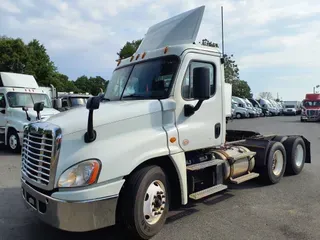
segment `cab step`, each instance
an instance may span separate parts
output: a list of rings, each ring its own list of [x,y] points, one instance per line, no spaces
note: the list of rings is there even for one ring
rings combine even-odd
[[[213,160],[207,161],[195,164],[194,164],[187,166],[187,170],[192,171],[196,171],[209,167],[224,163],[226,161],[222,160],[219,160],[215,159]]]
[[[234,179],[231,178],[230,180],[232,183],[239,184],[252,179],[259,177],[259,174],[257,173],[252,172],[247,174]]]
[[[219,184],[219,185],[214,186],[191,194],[189,196],[191,199],[198,200],[213,194],[224,190],[227,189],[227,186],[223,184]]]

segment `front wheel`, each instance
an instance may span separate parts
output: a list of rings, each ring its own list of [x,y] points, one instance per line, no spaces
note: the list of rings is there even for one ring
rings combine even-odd
[[[237,119],[241,119],[242,117],[243,116],[239,113],[236,113],[236,117]]]
[[[11,128],[8,132],[7,140],[7,144],[11,152],[18,153],[21,149],[20,140],[18,135],[16,131],[17,130],[12,130]]]
[[[120,202],[118,214],[118,223],[124,227],[129,235],[139,239],[150,239],[161,230],[165,223],[169,209],[169,199],[168,195],[169,189],[167,178],[163,170],[158,166],[148,166],[133,173],[129,178],[123,189],[123,193],[120,197]]]

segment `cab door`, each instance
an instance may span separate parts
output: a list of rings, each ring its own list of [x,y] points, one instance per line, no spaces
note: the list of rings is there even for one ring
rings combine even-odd
[[[182,149],[186,151],[221,145],[224,136],[223,131],[225,131],[225,123],[223,98],[221,76],[221,70],[220,57],[195,53],[187,53],[182,61],[181,69],[177,78],[174,94],[174,97],[177,103],[176,108],[176,124],[179,135],[179,143]],[[184,110],[184,106],[188,104],[195,106],[199,100],[193,99],[193,69],[197,67],[205,67],[209,69],[210,73],[210,93],[211,97],[203,102],[199,110],[190,116],[185,116]]]

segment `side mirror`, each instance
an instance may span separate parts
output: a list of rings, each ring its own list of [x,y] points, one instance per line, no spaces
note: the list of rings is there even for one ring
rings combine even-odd
[[[203,67],[197,67],[199,68],[194,68],[193,73],[193,94],[195,99],[202,100],[206,100],[210,98],[210,72],[209,68]]]
[[[36,104],[35,102],[33,109],[35,109],[33,110],[37,112],[37,120],[40,120],[40,112],[42,111],[44,107],[44,103],[42,102],[37,102]]]
[[[28,107],[24,106],[23,108],[22,106],[22,110],[26,112],[28,111]]]
[[[94,110],[99,109],[100,103],[101,101],[101,97],[99,96],[93,96],[95,97],[90,97],[87,102],[86,104],[86,108],[89,110]]]
[[[61,109],[62,107],[62,99],[60,98],[56,98],[58,99],[54,99],[53,102],[53,107],[56,109]]]
[[[194,68],[193,73],[193,93],[194,99],[195,99],[199,100],[195,106],[190,105],[188,104],[184,106],[184,110],[185,116],[190,116],[194,114],[201,106],[204,100],[206,100],[210,98],[210,72],[209,68],[203,67],[197,67],[199,68]]]
[[[0,109],[0,113],[5,114],[5,109],[2,109],[1,111]]]
[[[89,98],[86,104],[86,107],[89,111],[87,129],[87,131],[84,136],[84,141],[87,143],[93,142],[96,138],[96,132],[93,128],[93,111],[97,109],[99,109],[100,103],[102,99],[102,97],[100,96],[95,96]]]

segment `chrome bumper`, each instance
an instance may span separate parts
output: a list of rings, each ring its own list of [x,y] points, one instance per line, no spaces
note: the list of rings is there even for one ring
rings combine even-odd
[[[69,202],[53,198],[37,191],[27,184],[24,179],[21,179],[22,195],[24,202],[28,208],[32,209],[42,221],[56,228],[67,231],[76,232],[84,232],[102,228],[116,224],[115,223],[116,209],[118,196],[107,197],[102,199],[95,199],[88,201],[83,201]]]

